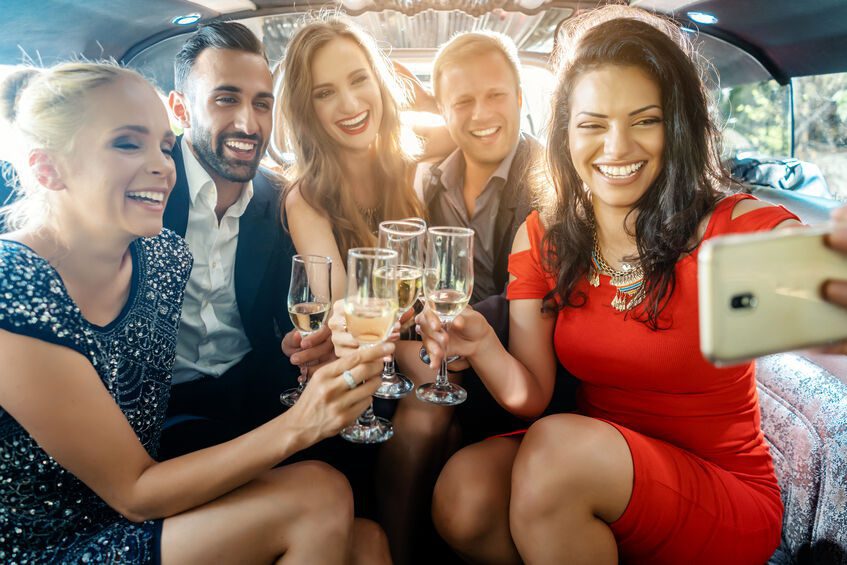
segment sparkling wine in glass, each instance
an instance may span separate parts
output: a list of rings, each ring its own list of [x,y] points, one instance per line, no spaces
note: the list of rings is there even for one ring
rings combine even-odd
[[[379,247],[398,251],[398,262],[396,268],[376,275],[386,278],[385,284],[396,284],[398,304],[398,319],[412,308],[422,293],[422,284],[423,258],[425,243],[426,224],[419,218],[406,220],[382,222],[379,227]],[[381,377],[383,382],[374,395],[380,398],[393,399],[401,398],[410,393],[414,386],[411,380],[396,370],[393,354],[390,361],[385,362]]]
[[[347,285],[344,307],[347,330],[357,341],[360,347],[370,347],[383,343],[388,337],[395,322],[398,308],[396,282],[396,276],[393,271],[397,266],[398,253],[393,250],[381,248],[355,248],[348,251],[347,276]],[[372,402],[361,416],[352,424],[341,431],[341,437],[355,443],[379,443],[390,439],[394,432],[391,421],[374,415]]]
[[[295,255],[292,260],[291,278],[287,302],[288,312],[293,325],[304,338],[317,331],[324,325],[331,303],[330,297],[331,279],[331,259],[325,256],[305,255]],[[297,387],[286,390],[280,396],[280,401],[287,406],[293,406],[302,394],[307,382],[307,369],[302,366],[300,383]]]
[[[427,307],[437,314],[446,330],[453,319],[467,306],[473,291],[473,252],[474,230],[465,228],[451,227],[433,227],[428,229],[426,255],[423,284]],[[447,366],[448,359],[445,352],[435,382],[422,385],[417,389],[416,394],[419,399],[436,404],[449,406],[460,404],[466,400],[467,392],[461,387],[448,381]]]

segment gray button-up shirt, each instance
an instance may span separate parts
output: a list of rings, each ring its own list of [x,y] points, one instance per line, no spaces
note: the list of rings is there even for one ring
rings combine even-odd
[[[507,180],[517,149],[516,143],[512,150],[503,160],[489,178],[483,190],[476,198],[473,217],[469,217],[463,195],[465,164],[464,157],[460,149],[456,150],[439,165],[433,165],[424,179],[424,183],[441,184],[442,194],[434,197],[434,204],[438,217],[448,225],[475,229],[474,254],[474,288],[471,302],[474,303],[491,295],[501,293],[503,289],[494,287],[493,272],[496,263],[495,250],[495,224],[500,204],[503,188]]]

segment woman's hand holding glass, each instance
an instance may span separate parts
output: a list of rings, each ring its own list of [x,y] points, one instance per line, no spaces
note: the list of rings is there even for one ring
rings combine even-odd
[[[383,357],[392,353],[395,345],[387,343],[368,348],[362,348],[349,355],[325,365],[316,370],[297,403],[286,412],[285,417],[294,429],[302,430],[304,446],[311,445],[328,437],[336,435],[353,421],[370,406],[372,393],[378,388],[380,382],[379,375]],[[352,388],[348,379],[355,384]]]
[[[383,343],[390,333],[396,321],[398,307],[396,277],[398,253],[392,250],[380,248],[355,248],[348,251],[347,276],[347,286],[344,307],[346,329],[358,343],[360,349],[375,347]],[[341,437],[355,443],[378,443],[390,439],[394,432],[391,422],[374,414],[371,402],[355,423],[341,430]]]
[[[448,357],[459,356],[464,359],[472,361],[479,351],[481,345],[493,330],[485,318],[471,307],[467,307],[447,326],[441,322],[440,318],[431,310],[427,308],[416,317],[417,331],[422,337],[424,347],[429,357],[429,366],[433,369],[438,369],[446,353]]]
[[[446,326],[466,308],[472,294],[473,284],[473,245],[475,232],[471,229],[452,227],[433,227],[428,229],[426,255],[423,286],[426,298],[426,308],[438,316],[442,324]],[[461,387],[448,381],[446,357],[442,356],[439,370],[435,382],[422,385],[417,389],[416,394],[419,399],[436,404],[450,406],[460,404],[466,400],[467,392]]]

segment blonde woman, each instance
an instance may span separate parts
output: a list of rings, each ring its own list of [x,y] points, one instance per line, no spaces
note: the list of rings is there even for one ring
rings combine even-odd
[[[175,140],[164,109],[153,88],[134,72],[108,64],[68,63],[43,71],[30,70],[9,77],[0,90],[2,114],[16,128],[22,151],[14,163],[22,177],[21,196],[7,216],[11,230],[0,242],[0,562],[269,562],[281,559],[333,563],[388,561],[383,533],[373,524],[354,520],[350,487],[340,474],[322,463],[304,462],[277,469],[272,468],[297,451],[335,433],[363,410],[380,379],[366,379],[378,372],[379,358],[393,347],[362,353],[321,368],[295,409],[230,442],[160,463],[155,460],[168,399],[182,299],[192,263],[185,241],[162,227],[162,215],[176,177],[171,154]]]

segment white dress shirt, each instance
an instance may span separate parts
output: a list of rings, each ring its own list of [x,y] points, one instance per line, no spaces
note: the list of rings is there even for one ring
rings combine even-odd
[[[236,252],[239,230],[239,220],[254,194],[252,182],[247,183],[237,201],[231,205],[219,222],[216,215],[217,190],[213,181],[197,160],[184,137],[181,142],[190,200],[188,221],[185,239],[194,258],[193,268],[186,288],[178,337],[172,383],[178,384],[198,379],[204,376],[219,377],[236,364],[252,349],[244,331],[237,305],[234,280]]]

